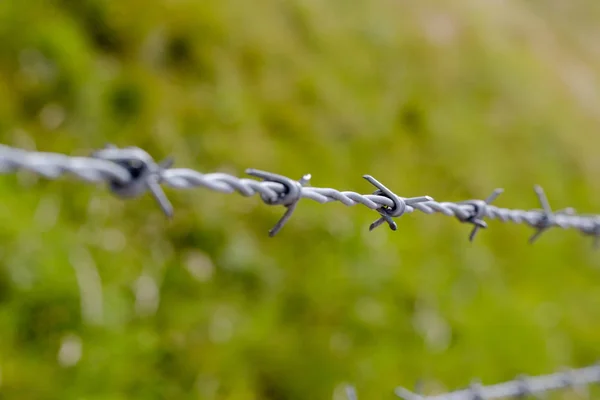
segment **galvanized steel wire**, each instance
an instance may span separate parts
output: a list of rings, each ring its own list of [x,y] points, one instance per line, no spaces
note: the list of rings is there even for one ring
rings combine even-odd
[[[11,173],[21,170],[29,171],[49,179],[56,179],[64,175],[71,175],[89,183],[106,183],[113,194],[121,198],[133,198],[150,191],[166,215],[172,216],[173,208],[160,185],[177,189],[189,189],[201,187],[221,193],[236,193],[248,197],[258,194],[264,203],[271,205],[281,205],[287,208],[286,213],[270,232],[271,236],[275,235],[290,217],[300,199],[309,199],[319,203],[340,202],[347,206],[362,205],[378,212],[380,216],[369,228],[373,229],[386,222],[392,230],[398,229],[393,219],[417,210],[426,214],[438,213],[456,218],[461,222],[472,224],[471,241],[479,228],[487,228],[485,218],[528,225],[535,229],[531,242],[549,228],[575,229],[598,240],[600,236],[600,215],[577,215],[572,208],[553,212],[541,187],[533,187],[541,205],[541,210],[528,210],[501,208],[490,204],[502,193],[502,189],[497,189],[485,200],[478,199],[458,202],[439,202],[428,196],[410,197],[400,197],[369,174],[363,177],[377,189],[371,194],[362,194],[352,191],[340,191],[336,189],[307,186],[310,179],[308,174],[297,180],[273,173],[251,169],[245,172],[259,179],[240,178],[226,173],[203,173],[189,168],[172,168],[173,162],[171,158],[157,163],[148,153],[138,147],[118,148],[110,145],[85,157],[46,152],[31,151],[0,145],[0,173]],[[474,384],[468,389],[432,396],[424,396],[399,387],[395,391],[396,395],[405,400],[455,400],[496,399],[511,397],[519,398],[562,388],[580,386],[600,382],[600,365],[532,378],[522,377],[516,380],[489,386]],[[347,391],[348,398],[355,399],[357,394],[350,386]]]
[[[396,388],[395,393],[397,396],[405,400],[490,400],[508,398],[514,398],[523,399],[529,396],[534,396],[561,389],[570,388],[574,389],[585,394],[589,394],[587,385],[600,382],[600,365],[594,365],[583,368],[567,370],[562,372],[533,377],[521,376],[517,379],[497,384],[486,386],[477,383],[473,383],[469,388],[452,392],[430,396],[420,395],[401,387]]]
[[[309,186],[310,174],[298,180],[267,172],[250,169],[245,172],[262,180],[241,178],[225,173],[204,173],[188,168],[173,168],[171,159],[158,163],[145,151],[137,147],[119,148],[108,146],[85,157],[26,150],[0,145],[0,173],[9,173],[24,169],[50,179],[56,179],[64,175],[71,175],[84,181],[94,183],[105,182],[116,196],[124,198],[140,196],[149,190],[169,217],[173,214],[172,206],[159,185],[177,189],[189,189],[201,187],[223,193],[237,193],[243,196],[259,195],[264,203],[271,205],[283,205],[289,210],[272,231],[271,236],[278,232],[290,216],[300,199],[309,199],[319,203],[340,202],[347,206],[362,205],[378,212],[381,217],[370,226],[372,230],[386,221],[393,231],[397,227],[393,219],[417,210],[426,214],[438,213],[456,218],[460,221],[474,225],[470,238],[472,239],[479,228],[487,228],[484,218],[528,225],[536,230],[530,241],[534,241],[543,232],[550,228],[575,229],[586,235],[600,237],[600,215],[578,215],[571,209],[553,212],[541,187],[533,187],[541,205],[541,210],[528,210],[501,208],[490,204],[503,190],[497,188],[487,200],[478,199],[458,202],[439,202],[428,196],[423,196],[408,198],[400,197],[374,178],[368,175],[363,177],[376,187],[375,192],[368,194]]]
[[[578,369],[568,369],[561,372],[531,377],[523,375],[513,380],[485,386],[476,381],[467,388],[451,392],[433,395],[426,395],[414,392],[402,387],[397,387],[394,392],[396,396],[404,400],[494,400],[511,398],[516,399],[523,399],[531,397],[537,398],[550,392],[565,389],[572,389],[580,394],[579,398],[591,399],[589,388],[589,384],[600,383],[600,364],[590,366]],[[345,386],[346,400],[358,400],[356,389],[352,386]]]

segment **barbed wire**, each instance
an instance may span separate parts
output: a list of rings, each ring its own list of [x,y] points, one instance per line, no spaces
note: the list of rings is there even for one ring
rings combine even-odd
[[[237,193],[247,197],[259,194],[262,201],[269,205],[282,205],[288,210],[269,233],[273,237],[290,218],[300,199],[307,198],[322,204],[337,201],[347,206],[362,205],[378,212],[380,217],[368,227],[372,230],[386,222],[391,230],[398,230],[394,219],[418,210],[426,214],[440,213],[444,215],[456,217],[460,222],[474,225],[468,239],[472,241],[480,228],[488,228],[484,218],[529,225],[536,230],[529,240],[532,244],[543,232],[553,227],[577,229],[583,234],[594,237],[595,248],[600,244],[600,215],[577,215],[573,207],[553,212],[542,188],[537,185],[533,187],[541,206],[541,210],[528,210],[500,208],[490,204],[504,191],[496,188],[486,200],[477,199],[458,202],[439,202],[428,196],[401,198],[371,175],[362,176],[377,189],[372,194],[360,194],[356,192],[308,186],[311,176],[307,174],[297,181],[281,175],[254,169],[247,169],[246,173],[261,180],[241,178],[225,173],[203,173],[187,168],[172,168],[173,159],[169,158],[158,163],[145,151],[136,147],[119,148],[109,145],[87,157],[26,150],[0,144],[0,173],[9,173],[24,170],[36,173],[48,179],[56,179],[68,173],[89,183],[106,183],[113,194],[120,198],[135,198],[147,192],[151,193],[167,217],[173,217],[173,207],[162,189],[161,185],[177,189],[188,189],[200,187],[223,193]],[[395,388],[395,394],[405,400],[489,400],[510,397],[519,398],[568,387],[580,388],[592,383],[600,383],[600,364],[590,367],[531,378],[522,376],[515,380],[488,386],[475,383],[466,389],[432,396],[424,396],[401,387]],[[349,400],[357,400],[357,395],[353,386],[348,386],[345,391]]]
[[[517,379],[493,385],[484,386],[477,382],[472,383],[469,388],[452,392],[429,396],[414,392],[402,387],[395,388],[395,395],[404,400],[491,400],[508,398],[519,399],[524,399],[530,396],[536,396],[561,389],[572,388],[590,399],[588,385],[595,383],[600,383],[600,364],[577,369],[570,369],[562,372],[532,377],[521,375]],[[345,386],[346,400],[358,400],[356,389],[352,386]]]
[[[247,197],[259,194],[264,203],[270,205],[281,205],[286,207],[286,212],[269,233],[273,237],[290,218],[300,199],[307,198],[322,204],[338,201],[347,206],[362,205],[378,212],[381,216],[368,227],[371,231],[385,222],[393,230],[398,230],[394,219],[417,210],[426,214],[439,213],[457,218],[460,222],[474,225],[469,237],[472,241],[480,228],[487,228],[486,218],[528,225],[536,230],[528,242],[533,243],[542,233],[553,227],[579,230],[582,234],[594,237],[594,243],[597,248],[600,243],[600,215],[577,215],[574,209],[569,208],[553,212],[542,188],[536,185],[534,189],[542,208],[537,210],[528,210],[501,208],[490,204],[502,193],[503,189],[497,189],[485,200],[478,199],[456,202],[439,202],[428,196],[400,197],[372,176],[368,175],[362,176],[377,189],[372,194],[360,194],[356,192],[308,186],[311,177],[308,173],[298,180],[272,173],[248,168],[245,173],[261,180],[241,178],[225,173],[203,173],[187,168],[172,168],[173,162],[170,158],[157,163],[146,151],[136,147],[119,148],[109,145],[87,157],[26,150],[0,145],[0,173],[11,173],[21,169],[36,173],[48,179],[56,179],[68,173],[84,181],[94,183],[105,182],[113,194],[121,198],[135,198],[149,191],[169,218],[173,216],[173,208],[160,185],[178,189],[188,189],[200,187],[223,193],[237,193]]]
[[[533,396],[560,389],[571,388],[589,395],[588,386],[593,383],[600,383],[600,364],[577,369],[572,369],[557,373],[533,377],[529,377],[522,375],[514,380],[488,386],[484,386],[475,381],[469,388],[453,392],[431,396],[424,396],[410,391],[401,387],[396,388],[395,393],[397,396],[405,400],[489,400],[507,398],[511,398],[523,399],[529,396]]]

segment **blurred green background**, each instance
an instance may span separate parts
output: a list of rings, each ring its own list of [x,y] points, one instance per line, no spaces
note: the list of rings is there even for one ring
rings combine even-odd
[[[471,227],[441,215],[412,214],[398,219],[399,231],[367,229],[378,213],[366,208],[302,201],[292,219],[274,239],[266,234],[285,209],[263,205],[258,196],[248,198],[205,190],[167,192],[176,209],[173,221],[166,220],[150,196],[122,202],[104,189],[69,179],[46,181],[26,172],[0,178],[0,399],[228,399],[344,399],[343,384],[354,383],[360,399],[391,399],[396,385],[411,387],[421,379],[428,394],[455,389],[478,377],[486,384],[511,379],[518,374],[547,374],[566,366],[581,367],[600,359],[600,255],[578,231],[549,230],[534,246],[527,245],[530,227],[493,221],[471,245],[467,239]],[[542,1],[270,0],[5,0],[0,2],[0,143],[23,148],[86,156],[109,141],[119,146],[141,146],[158,160],[173,155],[177,166],[244,176],[245,168],[258,168],[298,178],[311,172],[313,185],[369,193],[374,190],[361,176],[370,173],[403,197],[429,195],[444,202],[486,197],[496,186],[506,189],[495,205],[538,209],[533,184],[543,185],[554,209],[571,206],[586,214],[600,209],[598,130],[600,126],[600,3],[593,1]],[[555,398],[578,398],[566,391]]]

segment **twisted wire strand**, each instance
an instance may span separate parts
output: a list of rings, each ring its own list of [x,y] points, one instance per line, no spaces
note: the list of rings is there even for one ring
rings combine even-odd
[[[590,384],[596,383],[600,383],[600,364],[579,369],[569,370],[568,371],[533,377],[527,377],[523,376],[518,379],[497,384],[486,386],[475,384],[469,388],[448,393],[431,396],[425,396],[414,393],[404,388],[400,387],[396,388],[395,393],[397,396],[405,400],[466,400],[483,399],[490,400],[506,398],[526,398],[527,396],[534,395],[566,388],[572,388],[576,389],[586,387]]]
[[[158,164],[144,150],[137,148],[119,149],[112,147],[96,152],[90,157],[72,156],[56,153],[31,151],[0,145],[0,173],[13,173],[23,169],[54,180],[69,174],[89,183],[107,183],[115,195],[125,198],[138,196],[150,190],[160,203],[168,200],[157,191],[156,185],[161,184],[176,189],[188,189],[200,187],[227,194],[235,192],[247,197],[259,194],[266,204],[281,205],[291,208],[302,197],[323,204],[336,201],[348,206],[361,205],[379,212],[384,218],[395,217],[418,210],[426,214],[440,213],[476,226],[473,233],[480,227],[486,227],[483,218],[528,225],[538,231],[532,239],[548,228],[554,227],[578,229],[584,234],[600,238],[600,215],[576,215],[573,210],[551,211],[541,188],[536,187],[542,210],[526,210],[502,208],[490,205],[488,200],[472,200],[465,202],[438,202],[427,196],[416,198],[404,198],[397,196],[373,179],[368,180],[377,186],[378,190],[371,194],[361,194],[357,192],[306,186],[289,178],[258,180],[238,177],[223,173],[205,173],[186,168],[170,168],[170,162]],[[433,396],[423,396],[399,387],[395,390],[397,396],[406,400],[456,400],[493,399],[524,396],[569,387],[575,387],[600,382],[600,365],[572,371],[530,378],[525,378],[489,386],[472,385],[469,389]],[[297,190],[297,198],[286,198],[295,186]],[[349,398],[357,398],[351,387],[347,392]],[[168,208],[162,204],[163,210]],[[377,222],[371,226],[378,226]]]
[[[88,157],[77,157],[54,153],[42,152],[32,152],[0,145],[0,172],[5,173],[15,172],[20,169],[28,170],[49,179],[56,179],[65,174],[70,173],[83,180],[89,182],[107,182],[111,181],[128,182],[130,179],[130,174],[128,170],[114,163],[99,159],[95,159]]]
[[[266,204],[283,204],[274,202],[286,194],[289,188],[282,182],[241,178],[224,173],[203,173],[187,168],[160,168],[146,152],[138,148],[100,150],[90,157],[71,156],[55,153],[31,151],[0,145],[0,173],[10,173],[25,169],[49,179],[56,179],[64,175],[70,174],[84,181],[93,183],[104,182],[116,186],[130,188],[135,197],[149,190],[147,185],[133,185],[140,177],[133,174],[136,168],[141,168],[152,173],[156,181],[165,186],[176,189],[189,189],[203,187],[213,191],[224,193],[237,193],[243,196],[252,196],[258,193]],[[577,215],[573,212],[553,212],[546,210],[526,210],[502,208],[487,204],[480,200],[473,200],[466,202],[439,202],[427,197],[427,201],[406,202],[402,214],[417,211],[427,214],[437,213],[457,218],[461,221],[485,227],[484,218],[527,225],[540,231],[551,227],[570,228],[577,229],[588,235],[600,236],[600,215]],[[361,205],[384,214],[395,216],[388,212],[398,205],[393,198],[379,190],[371,194],[362,194],[352,191],[340,191],[336,189],[307,186],[300,186],[298,197],[312,200],[322,204],[333,202],[340,202],[347,206]],[[126,196],[113,191],[122,197],[132,197],[132,192]],[[477,216],[480,222],[472,220]],[[402,201],[408,199],[397,197]]]

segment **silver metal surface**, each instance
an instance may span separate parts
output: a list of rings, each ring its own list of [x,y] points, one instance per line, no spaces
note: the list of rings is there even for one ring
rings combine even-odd
[[[63,175],[70,174],[84,181],[95,183],[104,181],[114,195],[123,198],[133,198],[150,191],[166,215],[173,215],[172,207],[160,186],[181,189],[203,188],[223,193],[238,193],[244,196],[259,195],[265,204],[287,206],[287,213],[269,233],[272,237],[290,217],[300,199],[309,199],[319,203],[340,202],[347,206],[362,205],[378,212],[381,217],[370,226],[371,230],[386,221],[392,230],[397,230],[396,223],[391,219],[417,211],[427,214],[441,213],[475,225],[469,237],[471,241],[478,229],[487,227],[484,219],[528,225],[536,230],[529,242],[534,241],[549,228],[576,229],[585,235],[594,237],[596,241],[600,235],[600,215],[578,215],[571,209],[552,212],[542,188],[536,185],[534,189],[542,206],[542,210],[528,210],[501,208],[489,204],[503,191],[497,188],[487,200],[478,199],[458,202],[439,202],[428,196],[404,198],[397,195],[370,175],[363,177],[378,188],[373,194],[361,194],[357,192],[307,186],[309,175],[298,181],[276,174],[249,169],[247,173],[263,180],[241,178],[223,173],[203,173],[187,168],[172,168],[172,159],[158,163],[145,151],[137,147],[119,148],[110,146],[95,152],[89,157],[76,157],[53,153],[28,151],[7,146],[0,145],[0,173],[10,173],[21,169],[31,171],[49,179],[56,179]]]
[[[429,396],[417,394],[401,387],[395,388],[395,394],[399,397],[405,400],[468,400],[483,399],[488,400],[510,398],[523,398],[543,394],[547,392],[563,389],[570,388],[577,390],[594,383],[600,383],[600,365],[596,365],[583,368],[570,370],[564,372],[532,377],[522,376],[515,380],[487,386],[475,383],[469,388],[453,392]]]

